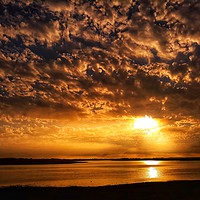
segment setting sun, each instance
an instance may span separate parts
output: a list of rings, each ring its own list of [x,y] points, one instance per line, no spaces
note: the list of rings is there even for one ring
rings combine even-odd
[[[157,130],[159,126],[158,122],[151,117],[150,117],[146,115],[145,117],[137,118],[135,119],[134,124],[134,129],[139,129],[144,131],[151,132]]]

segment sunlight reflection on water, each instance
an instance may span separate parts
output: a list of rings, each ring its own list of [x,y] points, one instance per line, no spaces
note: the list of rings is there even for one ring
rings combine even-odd
[[[147,170],[148,177],[151,179],[154,178],[158,178],[159,176],[158,169],[154,167],[151,167],[154,166],[159,165],[161,161],[153,160],[148,160],[144,161],[145,164],[149,166],[150,164],[151,168],[150,166]]]
[[[154,160],[132,161],[105,161],[89,161],[86,163],[73,164],[37,165],[14,165],[0,166],[0,186],[17,185],[52,186],[99,186],[104,185],[123,184],[140,182],[159,181],[182,180],[200,180],[200,161],[158,161]]]
[[[147,165],[156,165],[160,164],[161,161],[153,160],[147,160],[143,162]]]
[[[152,167],[151,166],[148,170],[148,174],[149,178],[158,178],[158,170],[156,168]]]

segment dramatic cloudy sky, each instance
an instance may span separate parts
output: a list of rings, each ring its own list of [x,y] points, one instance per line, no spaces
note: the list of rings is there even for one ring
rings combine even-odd
[[[184,156],[200,156],[200,19],[200,0],[93,0],[39,1],[1,0],[0,7],[0,157],[98,157]],[[150,135],[133,128],[134,119],[147,115],[159,121],[160,129]]]

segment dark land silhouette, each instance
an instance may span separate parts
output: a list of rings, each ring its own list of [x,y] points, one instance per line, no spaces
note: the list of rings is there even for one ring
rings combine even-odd
[[[200,181],[172,181],[170,182],[154,182],[140,183],[124,185],[107,186],[93,187],[36,187],[20,186],[4,187],[0,188],[0,196],[5,200],[15,199],[16,200],[29,200],[27,199],[36,200],[62,200],[66,199],[71,200],[121,200],[173,200],[199,200],[200,194]]]
[[[56,159],[58,158],[42,159],[24,158],[0,158],[0,165],[25,165],[44,164],[66,164],[81,163],[85,163],[88,161],[96,161],[100,160],[100,161],[104,160],[117,161],[136,161],[151,160],[170,161],[193,161],[200,160],[200,157],[177,157],[175,158],[127,158],[109,159],[69,159]]]
[[[49,159],[40,159],[24,158],[0,158],[0,165],[28,165],[45,164],[67,164],[80,163],[84,163],[85,161],[70,159],[57,159],[53,158]]]

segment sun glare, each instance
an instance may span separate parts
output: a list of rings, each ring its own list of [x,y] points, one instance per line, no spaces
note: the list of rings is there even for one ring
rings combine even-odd
[[[158,173],[157,169],[153,168],[155,167],[150,167],[148,171],[148,174],[149,178],[158,178]]]
[[[154,160],[147,160],[143,162],[147,165],[157,165],[161,162],[160,161]]]
[[[159,126],[158,122],[151,117],[150,117],[146,115],[145,117],[137,118],[135,119],[134,124],[134,129],[139,129],[144,131],[148,133],[152,132],[157,130]]]

